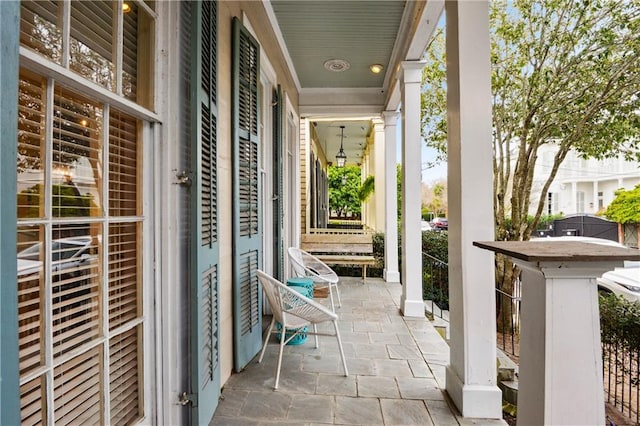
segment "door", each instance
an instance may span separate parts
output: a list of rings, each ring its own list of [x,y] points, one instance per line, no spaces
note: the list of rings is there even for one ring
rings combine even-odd
[[[191,424],[208,424],[212,418],[217,405],[220,389],[219,348],[219,293],[218,270],[219,261],[217,183],[217,20],[217,1],[182,2],[181,19],[184,26],[182,44],[185,53],[190,56],[184,61],[190,64],[189,71],[182,75],[191,77],[182,81],[188,88],[189,121],[188,136],[190,143],[190,168],[193,181],[190,186],[189,200],[191,221],[190,226],[190,296],[189,301],[190,323],[190,394],[183,395],[183,402],[190,401],[191,409]]]
[[[259,114],[258,84],[260,73],[259,61],[260,48],[257,42],[237,18],[234,18],[233,25],[232,110],[233,124],[233,280],[234,332],[234,366],[236,371],[241,371],[260,349],[262,344],[262,327],[261,322],[262,292],[255,272],[262,266],[262,226],[260,165]]]

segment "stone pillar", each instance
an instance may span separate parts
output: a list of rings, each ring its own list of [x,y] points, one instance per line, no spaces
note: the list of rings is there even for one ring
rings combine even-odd
[[[397,142],[397,125],[398,113],[394,111],[383,111],[384,125],[384,167],[385,171],[384,192],[384,208],[381,214],[384,214],[385,224],[384,223],[385,243],[385,258],[384,279],[388,282],[400,282],[400,275],[398,265],[398,231],[397,208],[397,179],[396,175],[397,163],[397,156],[396,152]]]
[[[402,258],[402,284],[401,309],[404,316],[415,317],[424,317],[425,309],[422,294],[422,263],[421,204],[421,170],[422,166],[421,157],[422,143],[420,127],[420,100],[422,76],[425,61],[402,61],[401,78],[402,119]]]
[[[449,290],[450,300],[450,362],[446,372],[446,389],[463,416],[475,418],[501,418],[501,392],[497,386],[496,367],[496,338],[494,260],[492,254],[472,246],[473,241],[494,240],[492,154],[492,133],[489,24],[489,1],[446,1],[448,136]]]

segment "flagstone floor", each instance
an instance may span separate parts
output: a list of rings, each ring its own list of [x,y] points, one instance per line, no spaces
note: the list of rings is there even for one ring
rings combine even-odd
[[[304,344],[285,347],[279,389],[273,390],[278,347],[274,336],[262,363],[257,363],[257,357],[241,373],[233,374],[224,387],[212,425],[253,425],[272,424],[321,425],[331,424],[348,425],[507,425],[503,420],[465,419],[460,416],[445,392],[445,368],[449,359],[449,347],[427,318],[403,318],[399,311],[401,285],[371,278],[363,285],[361,279],[345,277],[340,280],[341,306],[335,310],[340,316],[339,325],[349,371],[349,377],[343,377],[342,366],[335,337],[320,337],[319,349],[315,349],[311,335]],[[317,299],[325,303],[327,299]]]

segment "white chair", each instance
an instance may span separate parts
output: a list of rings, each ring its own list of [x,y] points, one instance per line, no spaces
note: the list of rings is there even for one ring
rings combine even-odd
[[[311,254],[299,248],[289,247],[288,252],[290,261],[295,272],[298,277],[306,277],[311,278],[318,287],[328,287],[331,307],[334,312],[335,310],[333,295],[333,288],[335,288],[338,301],[338,306],[341,307],[341,301],[338,286],[339,279],[337,275],[332,269],[319,259]]]
[[[274,388],[278,388],[282,357],[284,345],[292,339],[306,327],[313,326],[313,332],[306,333],[315,335],[315,347],[318,347],[317,335],[333,336],[337,338],[338,345],[343,364],[345,377],[348,376],[348,370],[337,323],[338,316],[324,306],[306,297],[272,277],[262,271],[258,270],[257,275],[273,312],[273,316],[267,332],[258,362],[261,363],[272,332],[278,332],[273,328],[276,321],[282,325],[280,332],[280,346]],[[328,321],[333,322],[335,334],[323,333],[318,333],[316,325]],[[287,338],[286,334],[290,334]]]

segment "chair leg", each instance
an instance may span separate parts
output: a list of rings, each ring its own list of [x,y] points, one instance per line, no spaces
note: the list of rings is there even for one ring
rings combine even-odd
[[[275,318],[273,316],[272,319],[269,325],[266,335],[266,337],[264,337],[264,342],[259,359],[258,358],[258,363],[262,362],[265,351],[268,344],[269,339],[275,322]]]
[[[333,295],[332,287],[333,287],[331,283],[329,283],[328,286],[330,299],[331,309],[334,313],[335,311],[335,309]]]
[[[331,284],[335,286],[337,298],[338,300],[338,307],[341,307],[341,299],[339,290],[337,281],[336,283]]]
[[[346,360],[343,348],[339,331],[338,327],[337,320],[334,320],[333,322],[340,353],[341,355],[342,360],[344,369],[344,376],[347,377],[348,375],[348,370],[346,362]]]
[[[283,325],[281,333],[280,346],[279,351],[279,355],[277,365],[276,375],[274,387],[274,390],[278,388],[280,372],[282,360],[283,351],[284,343],[285,343],[286,327]]]
[[[314,339],[315,337],[315,347],[316,349],[320,346],[319,345],[317,330],[317,324],[314,323],[313,325],[313,329],[315,334]]]

